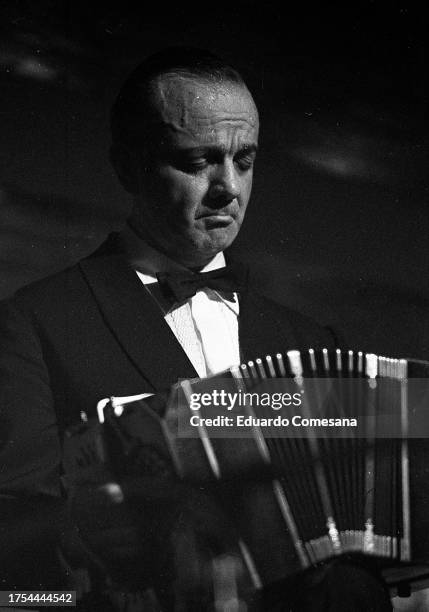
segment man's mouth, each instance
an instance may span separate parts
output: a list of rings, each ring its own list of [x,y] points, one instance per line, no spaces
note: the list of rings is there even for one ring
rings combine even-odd
[[[204,220],[204,224],[208,227],[221,226],[226,226],[233,222],[234,219],[232,215],[228,213],[212,213],[203,215],[199,218]]]
[[[226,208],[213,209],[209,209],[204,212],[196,217],[199,219],[204,218],[204,219],[208,218],[213,219],[223,219],[225,220],[233,218],[236,216],[236,211],[235,207],[224,207]]]

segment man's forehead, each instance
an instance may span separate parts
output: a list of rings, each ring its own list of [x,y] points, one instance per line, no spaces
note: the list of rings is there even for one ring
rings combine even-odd
[[[174,74],[164,74],[154,81],[152,89],[152,96],[153,107],[160,122],[166,127],[177,130],[215,125],[226,121],[252,129],[258,130],[258,113],[253,98],[245,86],[238,83],[205,79],[196,76],[176,73]]]

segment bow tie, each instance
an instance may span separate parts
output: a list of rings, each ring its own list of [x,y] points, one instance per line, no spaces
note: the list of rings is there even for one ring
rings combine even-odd
[[[247,287],[248,273],[248,267],[240,262],[236,262],[225,267],[208,272],[196,273],[186,271],[182,273],[173,274],[169,273],[161,273],[157,274],[160,289],[168,300],[180,303],[194,296],[198,290],[205,288],[209,288],[226,293],[232,300],[234,292],[242,291]]]

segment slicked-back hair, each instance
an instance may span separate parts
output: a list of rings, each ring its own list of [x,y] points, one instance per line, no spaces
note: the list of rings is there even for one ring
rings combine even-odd
[[[154,54],[145,59],[129,76],[123,85],[112,108],[110,117],[113,148],[121,144],[131,148],[144,146],[147,134],[145,129],[153,117],[153,109],[151,105],[152,86],[155,79],[165,74],[173,74],[184,75],[215,83],[232,83],[245,87],[245,83],[239,72],[223,60],[209,51],[202,49],[190,47],[170,47]]]

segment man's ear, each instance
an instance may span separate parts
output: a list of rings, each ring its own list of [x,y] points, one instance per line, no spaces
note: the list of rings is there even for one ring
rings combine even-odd
[[[137,154],[133,152],[124,144],[112,144],[110,151],[110,160],[112,165],[115,170],[120,182],[126,191],[134,195],[138,194],[139,190],[139,178],[140,166]]]

